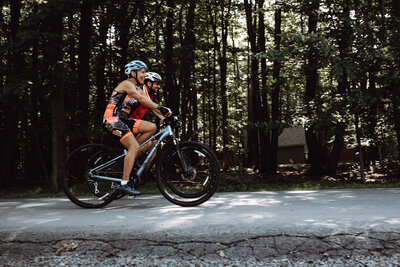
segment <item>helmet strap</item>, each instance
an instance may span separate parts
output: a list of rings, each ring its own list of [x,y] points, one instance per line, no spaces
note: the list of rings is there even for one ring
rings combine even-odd
[[[140,86],[140,84],[137,78],[137,70],[135,70],[135,75],[136,73],[135,77],[134,77],[137,83],[137,86]]]

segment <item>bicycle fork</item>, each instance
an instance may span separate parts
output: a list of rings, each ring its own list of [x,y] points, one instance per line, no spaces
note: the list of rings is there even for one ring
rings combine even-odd
[[[186,163],[179,145],[179,142],[174,135],[172,137],[173,143],[176,149],[177,153],[179,159],[185,176],[189,175],[188,174],[188,171]]]

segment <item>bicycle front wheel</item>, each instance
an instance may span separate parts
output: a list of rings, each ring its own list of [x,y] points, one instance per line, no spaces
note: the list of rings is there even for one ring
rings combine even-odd
[[[78,206],[85,208],[101,208],[120,196],[121,195],[114,190],[119,186],[119,182],[101,179],[97,176],[109,177],[119,179],[122,177],[123,165],[123,158],[113,160],[123,153],[100,144],[89,144],[80,147],[74,150],[67,159],[64,165],[62,177],[63,179],[62,184],[64,191],[69,199]]]
[[[183,172],[178,152],[175,146],[169,147],[161,156],[157,165],[157,184],[160,191],[170,202],[182,206],[194,206],[202,204],[210,198],[215,192],[218,186],[220,177],[220,166],[216,157],[210,149],[204,145],[196,142],[180,142],[179,146],[182,157],[186,164],[187,169],[187,173]]]

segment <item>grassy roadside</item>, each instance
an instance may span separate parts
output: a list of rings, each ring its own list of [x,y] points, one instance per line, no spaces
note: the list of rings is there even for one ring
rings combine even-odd
[[[233,172],[223,172],[221,176],[221,181],[217,192],[248,192],[271,191],[287,191],[310,190],[341,189],[385,188],[400,188],[400,179],[370,179],[364,184],[357,179],[337,179],[325,176],[311,179],[301,174],[296,173],[284,172],[274,176],[264,176],[260,174],[251,174],[247,172],[231,171]],[[66,195],[62,192],[54,193],[50,188],[35,186],[30,186],[26,187],[19,187],[4,189],[0,189],[0,198],[38,198],[61,197]],[[139,188],[142,194],[158,194],[159,192],[155,183],[151,182]]]
[[[224,172],[222,175],[221,183],[218,190],[220,192],[235,192],[239,191],[243,192],[264,191],[287,191],[310,190],[346,189],[384,188],[400,188],[400,179],[393,180],[385,180],[369,179],[365,184],[361,183],[360,179],[336,179],[328,176],[310,178],[300,174],[287,173],[288,172],[273,176],[267,176],[259,174],[249,174],[246,172]]]

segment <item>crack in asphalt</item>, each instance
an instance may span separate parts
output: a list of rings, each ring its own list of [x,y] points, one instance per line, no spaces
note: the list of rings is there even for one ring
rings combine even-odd
[[[388,250],[395,251],[400,251],[400,236],[398,232],[360,232],[351,234],[341,233],[321,236],[317,235],[292,235],[288,234],[270,235],[259,235],[251,237],[234,240],[229,242],[225,241],[199,240],[176,241],[172,240],[158,240],[143,238],[133,239],[121,239],[83,238],[75,237],[50,240],[16,240],[0,241],[0,254],[23,255],[28,251],[33,255],[45,255],[75,253],[79,253],[84,255],[95,254],[106,254],[106,257],[111,257],[125,252],[131,255],[138,255],[142,250],[142,255],[150,257],[158,256],[173,256],[184,258],[189,256],[193,257],[206,256],[216,256],[221,257],[218,252],[223,251],[226,259],[233,259],[240,256],[234,253],[230,255],[225,253],[228,250],[238,251],[242,250],[246,252],[246,248],[250,249],[250,253],[257,260],[261,260],[265,255],[261,253],[264,250],[270,249],[277,256],[303,254],[318,255],[323,257],[327,255],[337,254],[341,251],[351,255],[358,251],[384,253],[389,253]],[[74,243],[78,245],[74,250],[58,250],[65,244],[71,244]],[[284,247],[285,243],[279,245],[276,238],[287,239],[287,247]],[[297,238],[307,239],[293,246],[292,242]],[[41,246],[41,251],[35,251],[35,246]],[[328,247],[321,249],[320,241]],[[253,245],[254,241],[259,241],[261,245]],[[164,249],[158,250],[160,247],[170,249]],[[364,237],[358,240],[357,237]]]

